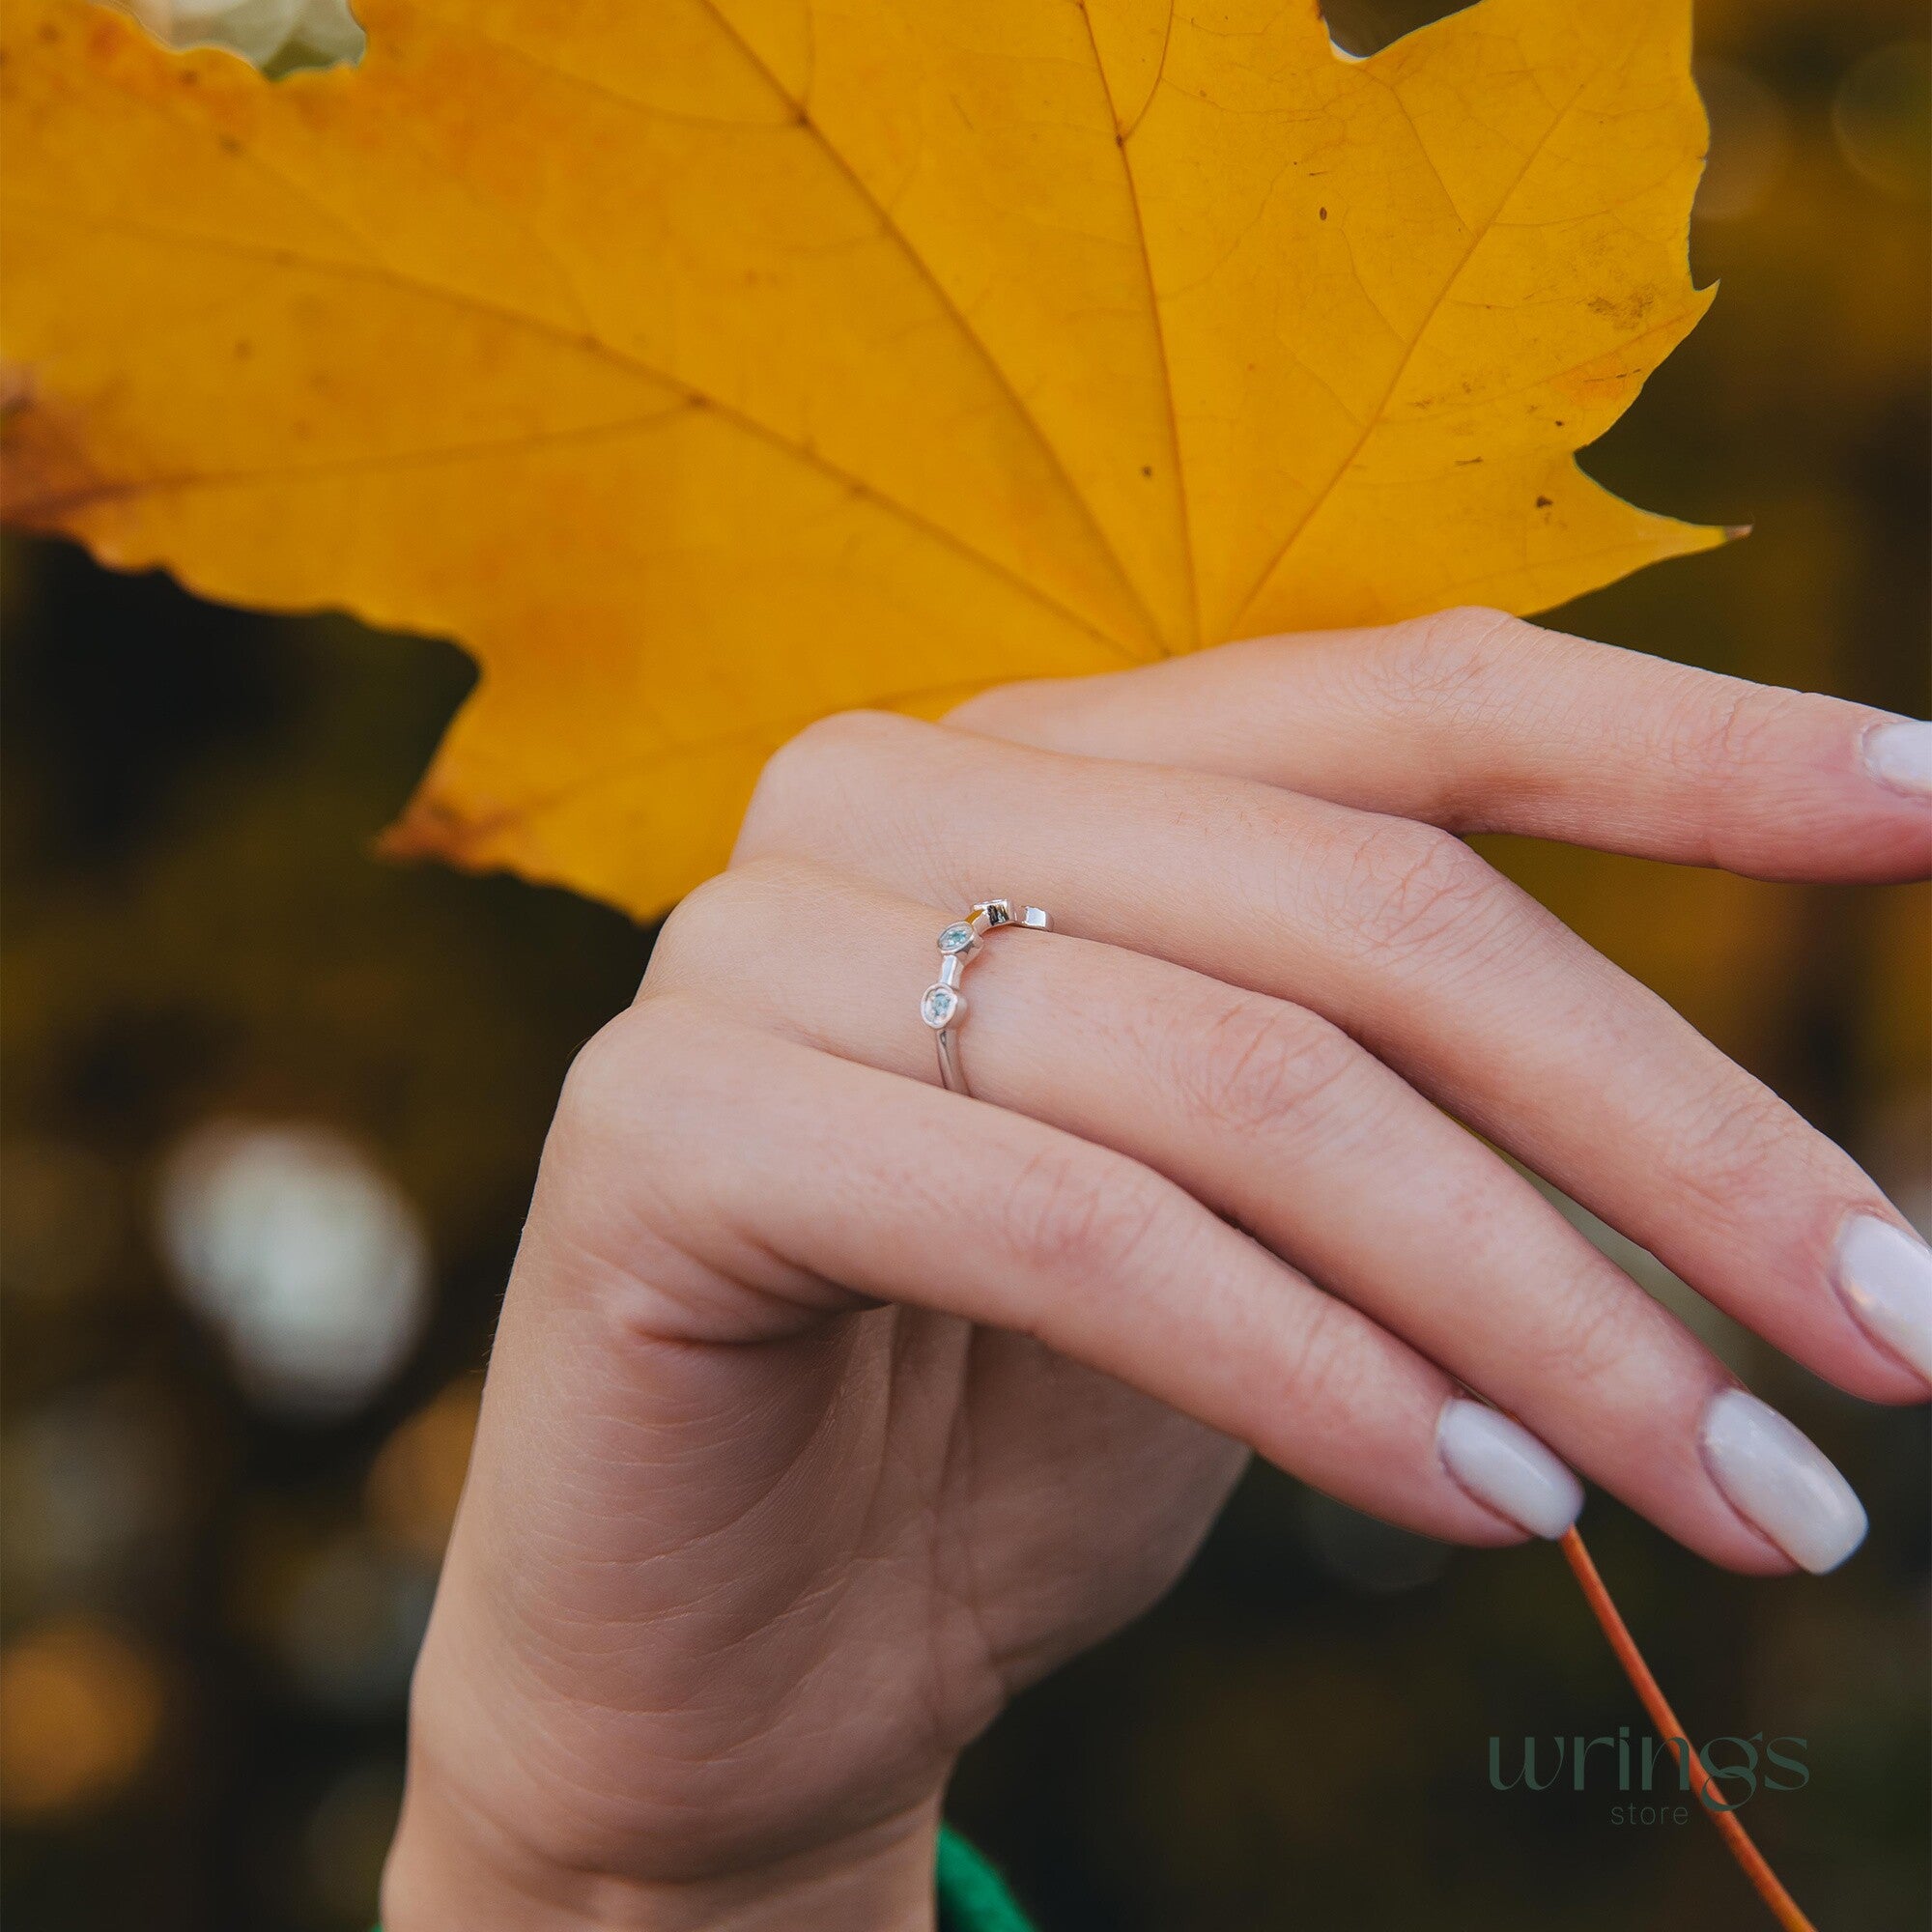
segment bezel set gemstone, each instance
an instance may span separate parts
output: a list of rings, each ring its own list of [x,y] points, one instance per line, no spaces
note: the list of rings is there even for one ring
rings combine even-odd
[[[967,965],[979,953],[986,934],[1002,925],[1014,924],[1037,930],[1052,930],[1054,922],[1045,910],[1003,898],[973,903],[969,917],[948,923],[938,933],[937,944],[940,958],[939,979],[921,995],[920,1015],[924,1025],[934,1033],[941,1083],[952,1093],[971,1094],[958,1061],[958,1046],[953,1028],[965,1016],[969,1005],[959,987]]]
[[[935,983],[927,988],[922,997],[920,1010],[923,1023],[935,1031],[943,1031],[954,1023],[966,1010],[966,998],[954,988],[943,983]]]

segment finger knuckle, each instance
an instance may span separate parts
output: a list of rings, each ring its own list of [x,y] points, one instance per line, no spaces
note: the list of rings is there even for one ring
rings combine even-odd
[[[767,932],[813,894],[829,894],[837,885],[829,872],[808,860],[772,855],[738,864],[701,883],[683,898],[662,923],[652,948],[646,990],[657,993],[687,985],[700,986],[719,961],[742,953],[748,941]]]
[[[1602,1399],[1614,1399],[1626,1390],[1634,1354],[1655,1338],[1656,1305],[1606,1264],[1580,1267],[1548,1282],[1533,1321],[1520,1339],[1528,1375],[1541,1386],[1566,1386]]]
[[[1526,656],[1546,646],[1549,634],[1498,609],[1456,607],[1393,625],[1378,664],[1397,699],[1406,705],[1425,701],[1449,708],[1455,716],[1481,710],[1499,696],[1504,671],[1519,671]]]
[[[647,1114],[645,1099],[665,1063],[668,1040],[664,1007],[648,1003],[630,1009],[610,1020],[578,1050],[564,1075],[553,1132],[570,1141],[583,1136],[605,1141],[616,1132],[633,1130]]]
[[[1335,917],[1362,952],[1374,960],[1393,961],[1454,945],[1468,945],[1490,934],[1509,903],[1497,876],[1462,839],[1431,826],[1392,819],[1379,822],[1356,843],[1344,868]]]
[[[549,1225],[568,1229],[582,1249],[617,1251],[647,1225],[661,1234],[682,1226],[688,1233],[718,1213],[720,1172],[709,1153],[720,1145],[721,1129],[737,1130],[753,1070],[732,1029],[721,1027],[702,1002],[674,994],[643,1001],[615,1016],[579,1049],[566,1072],[546,1143],[537,1184],[538,1203]]]
[[[1025,1161],[1009,1188],[1004,1206],[1007,1248],[1025,1270],[1052,1277],[1096,1277],[1120,1272],[1151,1239],[1163,1217],[1166,1204],[1126,1166],[1078,1147],[1037,1151]]]
[[[1808,1130],[1777,1095],[1743,1070],[1727,1064],[1719,1074],[1679,1104],[1667,1128],[1671,1168],[1703,1207],[1726,1222],[1749,1213],[1770,1196],[1789,1190],[1795,1157]]]
[[[1806,703],[1802,694],[1769,689],[1740,681],[1730,682],[1715,696],[1702,676],[1688,678],[1689,690],[1665,747],[1668,760],[1679,773],[1721,787],[1735,782],[1740,773],[1759,774],[1776,767],[1776,749],[1793,716]]]
[[[662,923],[652,947],[647,983],[655,990],[682,980],[692,970],[702,971],[703,961],[712,956],[719,942],[739,923],[747,872],[735,870],[718,874],[697,886],[679,902]]]
[[[1063,691],[1067,680],[1023,680],[991,686],[975,693],[945,714],[945,723],[956,728],[995,736],[1017,734],[1041,710],[1042,700]]]
[[[884,753],[923,727],[910,720],[887,712],[857,710],[830,714],[811,723],[774,752],[761,770],[745,815],[737,848],[738,859],[747,859],[810,841],[811,828],[851,794],[859,779]]]
[[[1292,1334],[1283,1341],[1269,1365],[1269,1405],[1280,1414],[1291,1415],[1314,1405],[1347,1413],[1358,1406],[1371,1363],[1362,1347],[1362,1320],[1345,1304],[1324,1295],[1311,1299],[1303,1309]]]
[[[1184,1107],[1198,1120],[1222,1132],[1244,1133],[1278,1128],[1288,1122],[1313,1125],[1324,1114],[1354,1062],[1355,1048],[1342,1030],[1303,1009],[1246,996],[1225,1002],[1206,1016],[1175,1053],[1174,1082]]]

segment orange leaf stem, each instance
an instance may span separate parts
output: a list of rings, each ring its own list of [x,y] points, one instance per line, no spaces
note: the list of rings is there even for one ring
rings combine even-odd
[[[1785,1932],[1816,1932],[1816,1928],[1776,1877],[1732,1810],[1716,1808],[1706,1797],[1714,1782],[1633,1639],[1577,1531],[1573,1527],[1561,1538],[1561,1548],[1586,1600],[1626,1674],[1665,1744],[1677,1746],[1687,1754],[1689,1774],[1701,1804],[1747,1878]]]

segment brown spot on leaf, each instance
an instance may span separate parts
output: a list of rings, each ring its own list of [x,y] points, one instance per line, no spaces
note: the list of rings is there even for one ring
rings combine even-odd
[[[56,529],[67,511],[125,488],[104,477],[85,451],[71,414],[40,394],[32,370],[10,364],[0,375],[0,431],[4,431],[5,462],[0,468],[0,518],[27,529]]]
[[[1634,330],[1641,325],[1655,304],[1657,298],[1655,290],[1639,288],[1622,297],[1600,295],[1589,298],[1586,304],[1591,311],[1614,322],[1621,327]]]

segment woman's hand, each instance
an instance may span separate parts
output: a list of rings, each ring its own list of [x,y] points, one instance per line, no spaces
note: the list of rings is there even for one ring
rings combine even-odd
[[[1473,854],[1457,834],[1502,829],[1776,878],[1895,880],[1932,870],[1932,725],[1684,669],[1468,611],[1378,631],[1254,642],[1110,677],[991,692],[939,725],[857,714],[813,726],[767,769],[732,866],[667,924],[639,1001],[582,1052],[565,1089],[504,1311],[471,1470],[416,1684],[410,1794],[385,1896],[390,1931],[564,1925],[895,1928],[929,1925],[932,1832],[953,1759],[1015,1690],[1149,1605],[1186,1563],[1250,1448],[1356,1506],[1441,1539],[1491,1545],[1561,1532],[1589,1477],[1718,1563],[1762,1573],[1832,1568],[1862,1535],[1863,1512],[1830,1463],[1571,1227],[1490,1144],[1549,1178],[1791,1357],[1869,1400],[1919,1401],[1932,1381],[1932,1258],[1850,1159]],[[972,969],[958,1045],[975,1098],[943,1093],[919,1008],[940,926],[991,895],[1048,907],[1059,930],[991,934]]]

